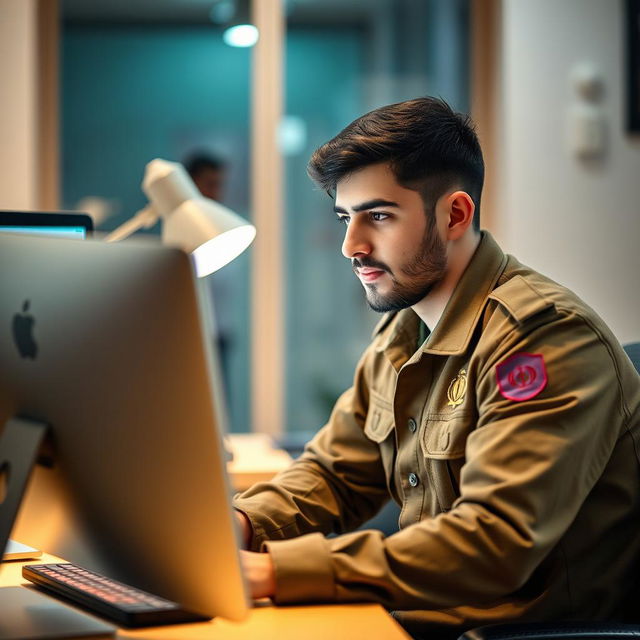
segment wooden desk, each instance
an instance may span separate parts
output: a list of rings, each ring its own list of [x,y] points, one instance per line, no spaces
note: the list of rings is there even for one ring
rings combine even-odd
[[[177,640],[339,640],[408,640],[408,636],[380,605],[372,604],[299,606],[293,607],[278,607],[260,601],[251,611],[247,620],[241,623],[232,622],[217,618],[209,622],[159,627],[137,630],[120,630],[116,637],[120,639]],[[14,586],[26,583],[20,574],[23,564],[36,561],[21,562],[15,561],[0,563],[0,586]],[[45,554],[37,563],[60,562],[58,558]]]

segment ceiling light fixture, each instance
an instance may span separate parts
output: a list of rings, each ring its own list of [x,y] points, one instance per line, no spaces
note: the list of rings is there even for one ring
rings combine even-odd
[[[252,24],[250,16],[250,7],[249,0],[235,0],[235,11],[232,19],[223,33],[223,40],[227,45],[235,47],[250,47],[255,45],[259,37],[258,29]]]

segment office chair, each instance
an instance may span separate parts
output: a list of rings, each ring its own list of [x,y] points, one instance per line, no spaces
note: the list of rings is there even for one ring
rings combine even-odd
[[[489,625],[469,630],[460,636],[458,640],[619,640],[640,639],[640,622],[631,624],[608,621],[559,621],[555,622],[512,623]],[[626,344],[623,347],[637,371],[640,373],[640,342]]]
[[[637,371],[640,373],[640,342],[625,344],[623,347]]]

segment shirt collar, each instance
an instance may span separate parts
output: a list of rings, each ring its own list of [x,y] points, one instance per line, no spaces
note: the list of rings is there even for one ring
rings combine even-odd
[[[463,353],[467,348],[474,330],[479,320],[488,296],[495,286],[506,265],[507,258],[489,232],[482,231],[480,242],[469,264],[458,282],[441,318],[420,350],[424,353],[440,355],[458,355]],[[420,321],[416,313],[410,308],[398,312],[387,340],[383,341],[378,349],[386,351],[392,360],[399,359],[404,351],[406,359],[407,350],[414,351],[416,337]]]

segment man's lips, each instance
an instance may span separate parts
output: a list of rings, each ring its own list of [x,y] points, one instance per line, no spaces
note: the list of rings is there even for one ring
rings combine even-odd
[[[359,278],[364,282],[372,282],[376,280],[382,276],[385,272],[383,270],[365,267],[357,268],[356,272]]]

